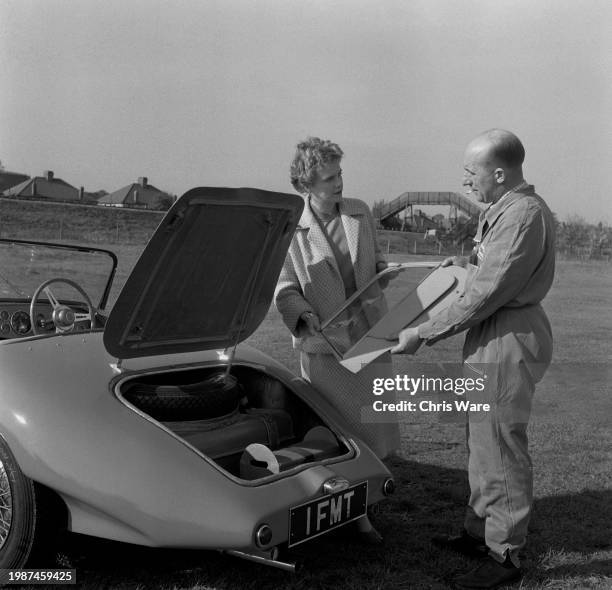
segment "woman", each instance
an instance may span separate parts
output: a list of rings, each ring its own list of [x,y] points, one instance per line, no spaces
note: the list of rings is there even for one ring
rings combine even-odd
[[[290,169],[291,184],[305,197],[305,207],[291,244],[275,293],[275,303],[293,337],[294,347],[300,350],[302,376],[327,397],[345,418],[353,432],[367,444],[379,458],[384,458],[400,447],[398,422],[364,422],[361,415],[373,406],[372,384],[374,377],[391,377],[391,362],[388,354],[354,375],[338,363],[329,346],[319,333],[322,322],[328,318],[356,291],[387,266],[378,246],[374,221],[368,206],[360,200],[343,198],[343,185],[341,163],[343,152],[337,144],[313,136],[298,144]],[[369,543],[383,540],[365,517],[358,522]]]

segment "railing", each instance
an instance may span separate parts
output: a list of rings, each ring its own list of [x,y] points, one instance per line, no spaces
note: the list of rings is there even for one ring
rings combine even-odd
[[[470,216],[478,215],[482,209],[480,205],[459,193],[453,192],[405,192],[391,201],[378,206],[374,212],[374,216],[381,222],[390,217],[397,214],[408,206],[416,204],[425,205],[448,205],[456,207],[465,212]]]

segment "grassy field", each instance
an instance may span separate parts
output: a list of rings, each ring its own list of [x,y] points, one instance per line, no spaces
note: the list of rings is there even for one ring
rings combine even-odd
[[[140,245],[146,243],[163,217],[163,213],[154,211],[62,203],[32,201],[19,199],[0,198],[0,238],[25,238],[46,241],[71,241],[86,242],[96,245],[100,243],[113,244],[131,244]]]
[[[147,549],[68,534],[60,548],[58,566],[76,568],[80,588],[231,590],[279,588],[288,590],[333,589],[449,589],[457,570],[467,570],[473,564],[466,559],[435,550],[428,541],[432,535],[456,530],[462,525],[463,509],[468,494],[464,426],[439,422],[433,414],[406,414],[402,424],[402,448],[400,456],[388,462],[398,485],[397,494],[377,508],[372,520],[387,540],[383,548],[362,547],[340,531],[301,547],[294,555],[303,566],[295,576],[211,552]],[[612,447],[610,386],[612,351],[612,268],[609,264],[561,261],[558,265],[555,283],[545,303],[555,334],[555,360],[538,389],[529,431],[535,478],[535,510],[523,561],[527,574],[519,587],[528,590],[612,589]],[[298,364],[288,334],[273,307],[258,331],[248,341],[298,371]],[[462,337],[458,336],[420,351],[416,359],[395,357],[395,370],[410,375],[422,363],[460,360]],[[119,255],[120,266],[112,301],[138,256],[141,246],[106,244]],[[390,250],[392,259],[403,260],[415,257]]]
[[[0,197],[0,238],[23,238],[26,232],[28,238],[37,240],[89,242],[94,244],[131,245],[139,245],[147,241],[163,217],[163,213],[156,211],[86,205],[7,198]],[[408,252],[420,254],[436,254],[440,252],[435,240],[425,240],[422,233],[399,232],[382,230],[378,233],[381,247],[386,253]],[[455,254],[460,252],[455,248],[443,252]]]
[[[457,570],[467,570],[472,564],[466,559],[435,550],[429,543],[430,536],[460,528],[468,489],[463,425],[440,423],[435,416],[417,413],[402,420],[402,454],[388,463],[399,486],[393,498],[379,506],[373,517],[376,525],[387,539],[382,549],[359,546],[339,532],[310,545],[306,543],[295,555],[303,567],[295,576],[211,552],[146,549],[70,535],[61,549],[61,563],[75,567],[83,588],[157,588],[202,590],[283,589],[450,589]],[[612,276],[609,264],[561,262],[546,307],[554,328],[556,347],[554,363],[538,388],[529,430],[535,477],[535,510],[523,563],[527,572],[520,587],[528,590],[612,589],[612,453],[610,379],[612,312]],[[277,312],[272,308],[259,330],[248,341],[298,371],[298,362]],[[460,359],[461,335],[419,352],[418,363]],[[120,268],[119,281],[123,280],[137,256],[136,248],[119,247],[124,263]],[[396,356],[397,373],[414,373],[415,360]],[[414,257],[393,255],[396,260]]]

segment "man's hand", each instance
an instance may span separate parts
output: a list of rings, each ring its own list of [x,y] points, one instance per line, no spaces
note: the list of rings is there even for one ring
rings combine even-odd
[[[410,327],[403,330],[399,333],[399,343],[390,350],[392,354],[404,353],[405,354],[414,355],[424,340],[419,336],[417,327]]]
[[[459,266],[463,268],[466,268],[468,262],[467,258],[459,256],[452,256],[454,257],[449,257],[443,260],[440,265],[443,267],[451,266],[452,265]]]
[[[303,323],[303,330],[307,332],[311,336],[315,335],[320,332],[320,321],[317,315],[310,311],[306,311],[301,314],[300,319]]]

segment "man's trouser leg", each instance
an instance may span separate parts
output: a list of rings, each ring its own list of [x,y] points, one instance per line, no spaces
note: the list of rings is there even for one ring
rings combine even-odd
[[[484,537],[493,558],[503,562],[508,553],[518,567],[518,551],[525,543],[533,498],[532,466],[528,451],[527,426],[534,386],[529,379],[514,380],[514,386],[510,389],[505,379],[490,378],[489,385],[497,388],[501,382],[507,388],[500,394],[491,390],[478,401],[491,404],[490,412],[468,412],[468,448],[469,452],[468,471],[470,486],[470,498],[466,512],[465,527],[469,534],[476,537]],[[497,371],[488,369],[491,378]]]

